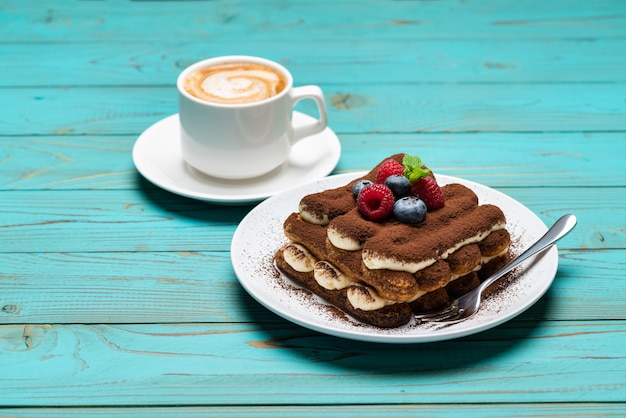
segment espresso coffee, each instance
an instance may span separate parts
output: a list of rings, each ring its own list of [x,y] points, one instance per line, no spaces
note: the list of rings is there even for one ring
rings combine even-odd
[[[202,68],[188,75],[184,81],[184,89],[190,94],[199,99],[210,102],[222,104],[243,104],[257,102],[274,96],[281,92],[287,85],[287,79],[281,72],[271,67],[262,64],[247,62],[231,62],[218,64]]]

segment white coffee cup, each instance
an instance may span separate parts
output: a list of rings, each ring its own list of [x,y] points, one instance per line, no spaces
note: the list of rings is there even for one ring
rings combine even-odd
[[[257,177],[272,171],[287,161],[293,145],[304,138],[321,132],[327,127],[327,114],[322,90],[316,86],[293,87],[293,78],[289,71],[280,64],[263,58],[247,56],[223,56],[200,61],[183,70],[177,80],[179,103],[180,135],[182,155],[188,165],[208,175],[225,179],[243,179]],[[303,126],[294,126],[292,122],[293,106],[302,99],[311,99],[315,101],[320,117]],[[264,99],[238,97],[239,88],[265,92],[270,84],[280,90]],[[237,63],[245,63],[241,67],[248,71],[256,71],[249,79],[235,67]],[[185,87],[186,79],[191,88],[195,93],[190,93]],[[222,84],[225,78],[230,78],[231,85]],[[262,70],[251,68],[256,66],[265,66]],[[194,96],[206,95],[208,99]]]

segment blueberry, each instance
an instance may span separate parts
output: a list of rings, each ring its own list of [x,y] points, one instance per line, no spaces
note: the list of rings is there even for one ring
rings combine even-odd
[[[373,184],[373,182],[369,180],[359,180],[353,185],[352,192],[355,199],[356,199],[360,192],[365,186]]]
[[[407,195],[411,189],[411,185],[409,181],[405,176],[401,175],[392,175],[387,178],[384,183],[386,185],[391,189],[393,193],[396,198],[400,198]]]
[[[427,211],[427,207],[423,201],[414,196],[406,196],[396,201],[393,210],[393,216],[400,222],[411,224],[415,224],[423,221]]]

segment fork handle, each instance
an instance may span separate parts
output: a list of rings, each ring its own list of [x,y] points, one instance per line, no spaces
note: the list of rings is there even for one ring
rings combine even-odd
[[[557,220],[543,236],[521,254],[512,260],[498,271],[482,282],[479,287],[481,293],[488,287],[523,262],[554,244],[558,240],[564,236],[573,229],[577,222],[575,215],[568,214]]]

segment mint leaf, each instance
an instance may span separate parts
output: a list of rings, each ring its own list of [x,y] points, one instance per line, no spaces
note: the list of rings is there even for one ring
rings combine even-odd
[[[402,163],[405,169],[404,174],[409,180],[411,184],[418,180],[420,178],[425,177],[431,174],[431,170],[427,168],[420,158],[419,156],[415,156],[405,155],[403,158]]]

